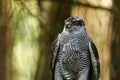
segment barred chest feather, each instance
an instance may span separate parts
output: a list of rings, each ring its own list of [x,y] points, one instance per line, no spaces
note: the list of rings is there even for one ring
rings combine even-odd
[[[67,35],[61,36],[61,40],[60,40],[61,42],[59,43],[63,43],[62,46],[63,44],[62,50],[60,56],[60,63],[62,67],[68,70],[72,73],[75,74],[76,72],[76,74],[84,69],[86,70],[89,69],[90,65],[90,57],[88,49],[89,49],[88,45],[90,40],[84,33],[82,34],[81,32],[81,35],[75,35],[77,36],[73,35],[75,36],[69,35],[69,36]]]

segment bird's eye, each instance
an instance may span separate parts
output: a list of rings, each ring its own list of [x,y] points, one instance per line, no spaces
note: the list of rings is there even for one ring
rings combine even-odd
[[[72,23],[73,25],[77,25],[79,23],[77,21],[73,21]]]
[[[71,23],[69,22],[65,22],[66,25],[67,23],[67,25]]]

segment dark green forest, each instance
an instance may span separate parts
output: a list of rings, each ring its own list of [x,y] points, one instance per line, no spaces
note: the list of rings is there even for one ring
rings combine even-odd
[[[96,45],[99,53],[101,70],[101,80],[120,80],[120,61],[119,63],[120,57],[120,1],[118,0],[65,0],[0,0],[0,80],[51,80],[50,67],[50,62],[52,53],[51,52],[52,44],[54,40],[57,36],[62,30],[64,25],[64,20],[69,17],[72,16],[76,16],[80,17],[85,21],[87,33],[92,39]]]

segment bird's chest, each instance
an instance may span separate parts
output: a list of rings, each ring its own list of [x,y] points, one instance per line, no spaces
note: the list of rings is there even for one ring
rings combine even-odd
[[[76,44],[68,44],[64,46],[63,49],[63,53],[60,61],[61,61],[62,66],[66,68],[70,71],[72,72],[76,72],[76,73],[82,69],[88,67],[89,65],[90,60],[89,62],[90,58],[89,60],[89,54],[86,48],[83,47],[83,48]]]

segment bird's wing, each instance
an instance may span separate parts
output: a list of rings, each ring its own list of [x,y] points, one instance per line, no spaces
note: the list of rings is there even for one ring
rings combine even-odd
[[[97,49],[94,43],[93,42],[89,42],[89,49],[91,60],[93,73],[94,73],[95,80],[99,80],[100,74],[100,66],[98,53]]]
[[[54,41],[52,47],[52,56],[51,60],[52,58],[51,62],[51,66],[52,76],[54,72],[57,59],[56,58],[58,54],[60,48],[59,39],[58,41],[59,34],[58,36]]]

